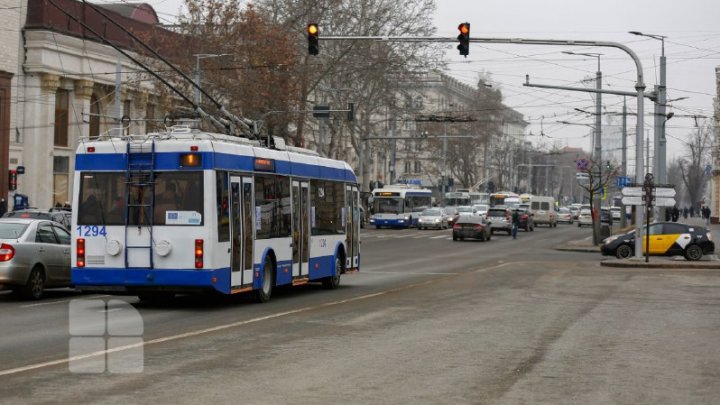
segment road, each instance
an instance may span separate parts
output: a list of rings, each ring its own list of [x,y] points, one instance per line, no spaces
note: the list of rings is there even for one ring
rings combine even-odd
[[[720,274],[715,270],[612,269],[598,266],[598,254],[554,251],[560,243],[589,235],[589,230],[561,225],[554,229],[539,228],[534,232],[521,232],[517,240],[496,234],[490,242],[452,242],[449,231],[363,230],[362,273],[342,277],[342,288],[330,291],[311,285],[276,291],[271,302],[257,305],[244,297],[213,299],[196,296],[180,297],[168,308],[140,305],[135,297],[113,297],[131,303],[144,322],[143,372],[135,373],[75,374],[68,369],[68,303],[72,300],[106,300],[111,297],[57,291],[41,302],[20,301],[7,294],[0,295],[0,403],[94,402],[113,403],[340,403],[717,403],[720,393]]]

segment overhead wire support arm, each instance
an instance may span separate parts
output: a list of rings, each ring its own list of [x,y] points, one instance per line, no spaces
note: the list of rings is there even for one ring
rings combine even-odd
[[[199,91],[212,102],[220,111],[224,115],[248,132],[252,132],[252,122],[246,119],[242,119],[227,111],[224,106],[173,64],[169,62],[158,53],[151,47],[108,15],[102,11],[95,5],[83,0],[83,3],[112,23],[123,30],[134,40],[153,55],[167,65]],[[199,105],[192,101],[187,97],[182,97],[192,105],[198,114],[202,115],[201,110]],[[159,79],[165,84],[169,86],[169,84],[143,65],[131,58],[130,59],[137,63],[154,76]],[[117,47],[111,44],[114,47],[126,56],[130,57]],[[93,32],[94,34],[103,39],[104,42],[111,43],[104,38]],[[67,12],[63,11],[66,15],[71,16]],[[207,112],[204,117],[208,117]]]

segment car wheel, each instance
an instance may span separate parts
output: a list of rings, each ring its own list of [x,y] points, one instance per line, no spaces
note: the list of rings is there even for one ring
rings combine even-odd
[[[44,293],[45,279],[44,274],[42,270],[39,266],[35,266],[32,270],[28,278],[26,285],[22,287],[19,291],[21,295],[25,298],[35,300],[41,299]]]
[[[458,239],[458,237],[454,235],[453,236],[453,241],[457,241]]]
[[[492,229],[491,228],[490,235],[493,235],[494,233],[494,229]]]
[[[464,241],[464,237],[459,237],[460,241]]]
[[[342,257],[338,256],[335,261],[335,275],[333,276],[327,277],[322,280],[322,284],[323,288],[328,289],[333,289],[337,288],[340,284],[340,277],[343,272],[344,268],[344,261]]]
[[[580,223],[578,223],[578,227],[581,227],[583,225]]]
[[[260,303],[264,303],[270,300],[272,292],[273,286],[273,272],[272,260],[266,256],[263,268],[263,275],[262,284],[260,289],[255,291],[255,301]]]
[[[377,230],[381,229],[381,226],[376,226],[376,229],[379,229]]]
[[[691,245],[686,248],[685,252],[685,256],[687,260],[692,261],[696,261],[701,259],[703,255],[702,248],[698,245]]]
[[[621,244],[616,250],[615,254],[617,258],[622,259],[626,259],[632,256],[633,252],[631,247],[630,246],[626,244]]]

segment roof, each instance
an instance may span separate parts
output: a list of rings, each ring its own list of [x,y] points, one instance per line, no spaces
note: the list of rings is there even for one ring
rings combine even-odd
[[[98,6],[134,20],[150,24],[159,24],[159,20],[157,14],[152,6],[146,3],[107,3],[103,4],[96,4]]]

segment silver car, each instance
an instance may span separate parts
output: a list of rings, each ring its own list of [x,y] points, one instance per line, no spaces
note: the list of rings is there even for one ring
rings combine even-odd
[[[3,288],[7,287],[29,299],[40,299],[43,295],[46,287],[66,287],[70,285],[71,234],[60,224],[51,220],[3,218],[0,221],[0,284]]]
[[[418,220],[418,228],[421,229],[433,228],[438,229],[448,229],[448,216],[444,208],[429,208],[422,211]]]

